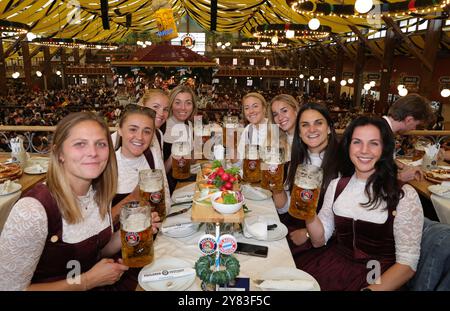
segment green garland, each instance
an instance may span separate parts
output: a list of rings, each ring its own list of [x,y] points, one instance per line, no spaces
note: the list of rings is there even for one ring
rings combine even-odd
[[[219,285],[227,284],[231,281],[234,280],[239,273],[240,269],[240,265],[238,260],[234,257],[229,255],[225,255],[221,254],[220,257],[221,265],[225,266],[225,270],[216,271],[212,271],[211,268],[215,263],[216,254],[211,255],[203,256],[199,258],[195,264],[196,273],[199,278],[206,283],[215,284],[221,284]]]

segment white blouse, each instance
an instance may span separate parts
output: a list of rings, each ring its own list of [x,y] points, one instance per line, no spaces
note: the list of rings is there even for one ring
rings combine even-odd
[[[117,194],[131,193],[139,183],[139,170],[151,169],[144,155],[138,156],[140,157],[130,159],[123,156],[121,152],[121,147],[116,152],[117,163],[118,167],[118,187]],[[155,165],[155,169],[159,169],[162,170],[163,179],[165,196],[166,213],[169,213],[171,204],[169,188],[167,180],[167,177],[164,166],[164,162],[162,158],[162,152],[157,141],[156,135],[154,135],[150,150],[152,152]]]
[[[31,280],[44,248],[48,232],[47,216],[43,205],[36,198],[26,197],[16,202],[11,211],[0,237],[0,290],[25,290],[30,284]],[[86,196],[78,197],[83,218],[82,222],[74,224],[68,224],[63,218],[62,225],[62,240],[67,243],[74,244],[85,240],[95,235],[110,226],[113,231],[110,210],[106,218],[102,219],[100,215],[98,206],[94,200],[95,190],[94,192],[91,187]]]
[[[324,229],[325,240],[328,241],[332,235],[335,229],[334,218],[334,214],[339,216],[352,218],[355,220],[361,220],[378,224],[384,223],[387,219],[388,215],[388,210],[383,210],[387,204],[383,201],[377,209],[370,210],[357,204],[367,202],[368,198],[364,192],[366,181],[357,179],[354,174],[346,187],[333,204],[334,195],[339,178],[331,181],[324,198],[323,206],[318,215],[323,225]],[[420,255],[420,247],[424,217],[422,207],[417,192],[409,185],[404,185],[402,189],[405,193],[403,198],[399,202],[396,209],[396,214],[393,225],[396,255],[396,262],[402,264],[409,265],[415,272]]]
[[[151,169],[144,155],[143,154],[138,157],[134,158],[127,158],[122,154],[121,149],[123,148],[119,148],[116,152],[117,163],[118,169],[118,187],[117,192],[118,194],[131,193],[135,189],[139,182],[139,171],[146,169]]]

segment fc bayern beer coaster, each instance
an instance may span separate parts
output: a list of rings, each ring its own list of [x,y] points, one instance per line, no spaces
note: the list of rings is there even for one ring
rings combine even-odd
[[[199,247],[201,252],[206,255],[209,255],[214,253],[217,247],[216,239],[215,236],[214,236],[210,234],[205,234],[199,239],[198,244]]]
[[[229,234],[225,234],[221,236],[220,237],[218,243],[219,252],[225,255],[230,255],[234,253],[236,251],[237,247],[237,241],[235,237]]]

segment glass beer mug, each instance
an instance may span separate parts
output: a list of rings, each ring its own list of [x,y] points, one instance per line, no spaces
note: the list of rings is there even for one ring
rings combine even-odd
[[[284,149],[277,147],[266,147],[264,157],[263,155],[262,172],[261,187],[268,190],[275,191],[284,191],[284,185],[283,181],[284,177]]]
[[[151,222],[151,210],[149,206],[143,206],[136,202],[129,202],[122,207],[120,215],[121,229],[122,258],[125,265],[135,268],[138,267],[143,267],[153,262],[154,258],[153,237]]]
[[[161,219],[162,222],[165,218],[166,214],[165,197],[164,187],[163,176],[162,170],[158,169],[147,169],[139,171],[139,179],[140,197],[140,201],[141,205],[150,205],[152,211],[156,211]]]
[[[261,165],[259,157],[258,149],[258,145],[248,145],[246,156],[243,162],[243,180],[250,183],[256,183],[261,181]]]
[[[288,213],[295,218],[306,220],[314,217],[316,211],[322,183],[323,173],[322,168],[312,165],[306,164],[302,164],[297,167],[293,188],[291,195],[291,199]]]
[[[189,142],[174,142],[172,145],[172,174],[173,178],[178,179],[186,179],[190,177],[190,168],[191,162],[190,163],[191,154],[191,150]]]

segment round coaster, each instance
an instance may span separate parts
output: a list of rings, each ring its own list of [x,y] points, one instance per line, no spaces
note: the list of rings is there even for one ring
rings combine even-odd
[[[237,247],[237,241],[235,237],[229,234],[225,234],[221,236],[220,237],[218,243],[219,252],[225,255],[230,255],[234,253],[236,251]]]
[[[206,255],[209,255],[214,253],[217,247],[216,239],[215,236],[214,236],[210,234],[206,234],[199,238],[198,245],[199,247],[201,252]]]

